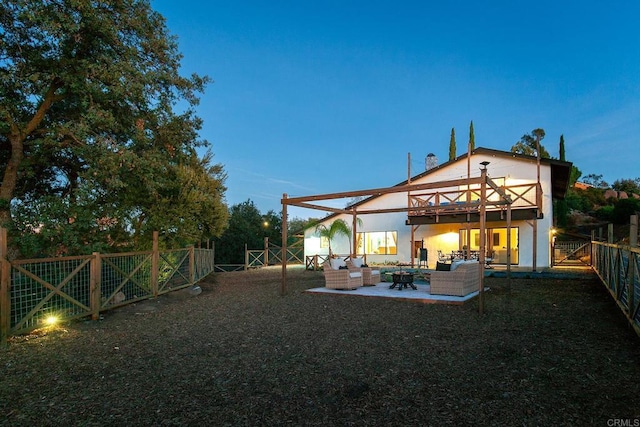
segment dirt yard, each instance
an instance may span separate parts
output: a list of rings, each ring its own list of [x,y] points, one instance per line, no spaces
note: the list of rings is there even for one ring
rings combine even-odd
[[[213,275],[201,284],[202,293],[196,296],[180,291],[104,313],[101,321],[78,321],[10,340],[9,350],[0,351],[0,424],[16,426],[50,425],[81,426],[168,425],[258,426],[286,425],[391,426],[428,425],[540,426],[545,425],[637,425],[640,420],[640,341],[596,276],[577,280],[512,279],[487,279],[485,315],[478,315],[477,299],[461,307],[362,297],[305,293],[308,288],[323,286],[322,273],[293,269],[288,274],[288,294],[280,297],[280,268]]]

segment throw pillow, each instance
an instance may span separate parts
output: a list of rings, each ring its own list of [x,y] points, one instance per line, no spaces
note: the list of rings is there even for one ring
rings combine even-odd
[[[332,258],[331,261],[331,267],[335,270],[340,269],[338,268],[346,266],[345,260],[337,258]]]
[[[450,271],[451,268],[451,264],[437,262],[436,267],[436,271]]]

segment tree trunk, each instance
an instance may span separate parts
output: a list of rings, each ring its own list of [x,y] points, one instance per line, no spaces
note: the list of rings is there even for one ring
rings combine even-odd
[[[20,127],[7,112],[6,119],[10,126],[10,131],[8,138],[11,145],[11,154],[2,178],[2,182],[0,186],[0,221],[3,226],[7,226],[11,218],[11,213],[10,208],[16,186],[19,169],[24,157],[24,143],[26,139],[42,122],[47,112],[55,101],[62,99],[62,95],[56,95],[56,91],[63,86],[61,79],[55,77],[52,81],[40,105],[34,115],[28,123],[26,123],[24,129],[20,129]]]
[[[3,175],[2,184],[0,187],[0,222],[6,227],[11,219],[10,206],[17,183],[17,179],[19,166],[22,161],[24,156],[23,145],[23,136],[18,132],[10,134],[9,139],[11,146],[11,155],[8,160],[6,168]]]

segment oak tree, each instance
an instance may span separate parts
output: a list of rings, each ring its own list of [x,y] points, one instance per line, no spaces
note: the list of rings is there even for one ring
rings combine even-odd
[[[89,250],[101,245],[115,248],[148,243],[152,229],[161,230],[162,236],[181,241],[209,237],[220,233],[226,221],[227,210],[223,203],[225,175],[221,165],[211,164],[212,154],[198,157],[197,150],[209,144],[197,137],[203,123],[194,112],[209,78],[194,74],[186,78],[179,73],[181,57],[176,38],[169,33],[163,17],[152,9],[148,0],[114,0],[97,2],[85,0],[10,0],[0,5],[0,218],[3,225],[19,231],[25,239],[38,240],[38,236],[49,235],[51,242],[64,252],[70,245]]]

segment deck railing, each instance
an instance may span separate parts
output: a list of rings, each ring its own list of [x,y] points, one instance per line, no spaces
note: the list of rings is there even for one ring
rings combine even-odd
[[[410,208],[408,216],[434,215],[441,215],[451,213],[477,212],[479,209],[482,189],[478,188],[466,188],[448,189],[409,195]],[[529,183],[499,187],[511,200],[511,209],[531,209],[535,208],[542,209],[541,202],[541,190],[537,183]],[[503,209],[505,204],[500,193],[495,189],[487,187],[487,211]]]

